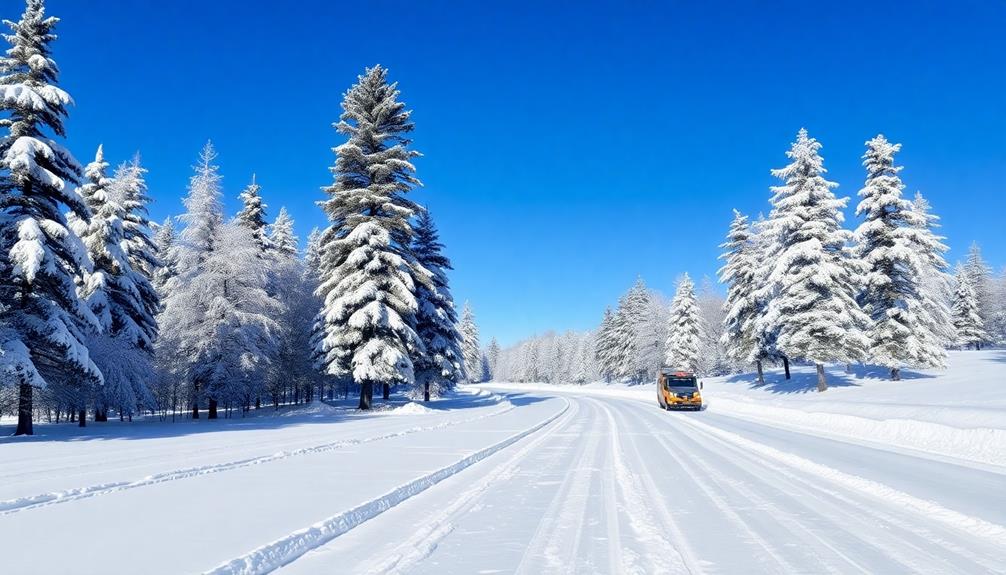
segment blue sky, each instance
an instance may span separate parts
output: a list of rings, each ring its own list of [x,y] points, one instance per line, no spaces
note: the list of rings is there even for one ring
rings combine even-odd
[[[942,217],[955,260],[976,240],[997,269],[1006,264],[1006,33],[1006,4],[999,2],[539,2],[254,2],[49,0],[49,13],[61,17],[55,51],[63,85],[77,101],[68,123],[68,144],[83,162],[104,142],[107,157],[121,161],[140,149],[148,169],[156,219],[177,213],[197,150],[210,137],[218,148],[230,211],[236,210],[236,196],[255,171],[272,215],[286,204],[302,236],[325,219],[317,207],[339,137],[329,125],[339,117],[341,95],[368,65],[385,64],[414,114],[418,174],[426,185],[415,198],[431,207],[456,269],[451,278],[457,300],[472,300],[485,340],[494,335],[504,344],[546,329],[587,329],[640,274],[650,285],[668,293],[680,272],[711,276],[733,207],[752,214],[768,209],[770,169],[785,165],[784,153],[801,125],[822,142],[825,162],[842,195],[854,196],[864,180],[860,160],[865,140],[880,132],[905,146],[900,156],[909,193],[922,189]],[[5,1],[3,16],[16,19],[20,7]]]

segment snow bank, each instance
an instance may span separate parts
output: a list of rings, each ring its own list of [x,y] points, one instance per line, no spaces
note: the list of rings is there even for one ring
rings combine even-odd
[[[415,402],[410,402],[390,410],[391,413],[397,415],[412,415],[433,413],[434,411],[419,403]]]
[[[490,446],[479,450],[454,463],[402,485],[383,495],[321,521],[311,526],[294,532],[280,539],[220,565],[205,573],[215,575],[234,574],[251,575],[271,572],[339,536],[451,476],[543,428],[567,412],[570,404],[567,402],[563,409],[531,427]]]

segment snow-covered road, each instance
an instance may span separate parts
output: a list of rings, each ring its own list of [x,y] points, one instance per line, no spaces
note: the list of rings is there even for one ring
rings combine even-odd
[[[228,432],[246,457],[204,463],[206,473],[185,473],[185,454],[170,456],[167,446],[149,482],[123,458],[110,458],[99,476],[109,489],[77,498],[72,490],[92,486],[67,469],[68,480],[48,477],[41,484],[72,495],[17,507],[34,495],[21,481],[0,492],[10,509],[0,513],[0,538],[5,569],[12,573],[103,572],[186,573],[256,573],[280,568],[281,573],[968,573],[1006,572],[1006,469],[948,457],[827,438],[717,413],[665,413],[652,401],[566,392],[499,388],[509,399],[493,402],[480,395],[443,412],[409,416],[386,415],[326,425],[270,429],[268,434]],[[53,454],[28,460],[39,469],[58,468],[59,444]],[[264,438],[286,439],[278,453],[270,443],[258,452],[253,445]],[[187,444],[195,451],[199,434]]]

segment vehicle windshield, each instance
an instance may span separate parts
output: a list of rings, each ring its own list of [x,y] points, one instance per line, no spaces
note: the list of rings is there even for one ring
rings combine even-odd
[[[695,390],[697,387],[697,381],[695,377],[681,377],[667,376],[665,379],[665,385],[667,389],[677,391]]]

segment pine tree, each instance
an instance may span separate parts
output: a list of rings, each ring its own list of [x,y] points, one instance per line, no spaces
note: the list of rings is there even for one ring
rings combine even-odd
[[[618,343],[616,338],[615,325],[615,316],[610,307],[605,309],[604,315],[595,338],[593,355],[599,374],[606,382],[610,382],[617,374]]]
[[[429,277],[417,283],[416,292],[418,301],[417,322],[417,332],[425,350],[424,354],[418,356],[414,359],[416,383],[422,387],[424,400],[429,401],[431,393],[438,395],[450,390],[463,378],[465,361],[463,339],[457,328],[457,318],[446,272],[452,268],[449,260],[442,252],[444,247],[439,241],[439,236],[429,210],[423,210],[419,215],[412,246],[412,254],[421,268],[429,271]]]
[[[979,304],[972,285],[973,279],[967,267],[959,267],[956,274],[957,286],[955,291],[952,311],[953,317],[953,324],[957,334],[957,344],[963,346],[972,346],[977,350],[981,349],[981,344],[987,337],[982,319],[979,312]]]
[[[476,383],[480,381],[483,370],[479,337],[479,332],[471,306],[467,301],[463,308],[461,320],[458,330],[461,336],[461,349],[466,379],[469,383]]]
[[[921,286],[923,309],[920,319],[924,326],[921,335],[927,341],[921,350],[929,350],[935,361],[946,363],[946,347],[956,345],[957,335],[953,323],[950,309],[954,293],[954,279],[947,271],[948,265],[943,255],[949,248],[941,242],[945,239],[934,231],[939,228],[939,217],[933,214],[931,204],[917,191],[912,208],[916,215],[917,231],[913,242],[917,245],[913,249],[923,257],[924,269],[922,273]]]
[[[500,356],[501,350],[497,340],[494,336],[488,345],[486,353],[486,361],[489,372],[489,381],[500,381],[499,377],[500,371]]]
[[[694,285],[687,273],[679,281],[670,309],[670,314],[668,322],[668,338],[666,344],[665,365],[675,369],[679,369],[694,373],[698,371],[699,361],[699,355],[702,333],[702,324],[695,296]]]
[[[767,261],[771,268],[764,291],[767,301],[766,311],[760,319],[764,331],[776,334],[776,347],[786,357],[806,359],[816,364],[819,391],[827,390],[824,363],[857,361],[864,357],[868,341],[859,328],[869,322],[853,298],[853,282],[845,248],[850,234],[841,227],[843,219],[842,210],[849,199],[837,199],[830,189],[838,185],[824,179],[823,160],[819,154],[820,144],[802,128],[787,155],[793,163],[772,173],[786,184],[773,187],[772,210],[766,226],[777,242]]]
[[[298,252],[298,238],[295,236],[293,228],[293,221],[284,207],[281,208],[274,223],[270,226],[270,230],[268,238],[269,245],[273,246],[278,252],[286,256],[296,256]]]
[[[239,196],[242,203],[242,208],[235,217],[238,222],[252,232],[256,244],[264,254],[270,247],[270,242],[267,236],[267,228],[265,207],[260,194],[260,187],[256,182],[256,177],[253,173],[251,182]]]
[[[903,184],[899,175],[902,167],[894,165],[894,157],[902,145],[889,143],[882,134],[866,142],[867,150],[863,158],[867,173],[865,185],[858,194],[862,198],[855,213],[865,219],[855,232],[857,255],[864,268],[863,287],[859,300],[864,311],[871,319],[866,335],[869,339],[869,354],[873,362],[890,369],[891,380],[899,380],[901,366],[922,367],[943,367],[946,361],[938,358],[938,351],[927,344],[925,314],[922,287],[922,275],[927,271],[930,260],[928,256],[936,246],[922,244],[929,239],[922,230],[925,224],[913,209],[912,203],[902,197]]]
[[[176,276],[178,271],[178,257],[176,247],[177,238],[173,218],[166,218],[163,223],[158,226],[154,239],[156,254],[161,265],[157,268],[152,279],[152,284],[157,291],[161,300],[165,297],[164,289],[170,279]]]
[[[413,357],[424,352],[414,326],[418,303],[415,296],[416,277],[429,272],[417,269],[407,256],[412,234],[411,217],[422,210],[404,196],[418,183],[411,160],[419,153],[409,149],[410,140],[405,136],[414,129],[409,113],[398,99],[397,85],[387,83],[387,70],[377,65],[365,72],[344,96],[342,118],[335,128],[349,140],[334,149],[337,159],[332,170],[336,183],[324,189],[329,196],[322,204],[332,226],[322,235],[323,279],[317,293],[324,299],[314,338],[318,360],[325,372],[336,377],[350,375],[361,387],[360,409],[370,409],[374,383],[387,387],[398,383],[411,384],[414,380]]]
[[[994,321],[995,315],[999,310],[996,306],[993,296],[991,267],[986,263],[982,255],[980,246],[975,242],[970,246],[967,258],[964,264],[964,269],[978,306],[978,312],[985,326],[991,325]]]
[[[311,230],[308,236],[305,247],[304,258],[305,273],[310,279],[313,285],[312,290],[317,288],[317,283],[322,276],[321,263],[322,263],[321,242],[321,231],[316,227]]]
[[[637,383],[638,372],[637,367],[637,340],[634,325],[634,317],[631,308],[633,304],[629,302],[631,291],[621,297],[612,319],[612,336],[615,346],[611,358],[614,377],[632,383]]]
[[[756,296],[758,289],[758,267],[761,263],[758,257],[756,239],[746,216],[734,209],[734,217],[727,236],[727,241],[720,246],[726,250],[720,257],[726,262],[719,272],[720,281],[728,285],[727,296],[723,306],[725,316],[723,321],[724,331],[720,341],[726,348],[728,356],[735,362],[741,364],[756,363],[759,383],[764,383],[762,363],[769,355],[757,333],[756,321],[764,307]]]
[[[64,208],[84,220],[89,219],[88,208],[73,187],[82,171],[70,152],[49,136],[65,137],[63,122],[70,96],[56,85],[58,68],[51,56],[50,43],[57,38],[53,31],[58,18],[46,17],[43,0],[29,0],[19,22],[3,21],[12,31],[4,37],[11,47],[0,61],[0,128],[5,129],[0,140],[0,302],[4,303],[0,316],[4,340],[0,342],[0,372],[18,387],[19,398],[17,435],[32,434],[32,387],[43,387],[53,380],[79,381],[82,387],[101,382],[102,377],[84,345],[84,332],[97,322],[75,291],[74,278],[87,268],[86,254],[75,235],[67,229]]]
[[[646,380],[651,372],[655,372],[663,358],[663,341],[656,341],[657,332],[654,326],[654,316],[650,294],[643,281],[640,277],[632,288],[621,298],[614,320],[616,338],[618,347],[616,357],[617,373],[618,377],[631,383],[640,383]]]
[[[95,158],[84,170],[88,182],[80,189],[92,215],[90,222],[71,215],[70,225],[86,247],[93,269],[84,274],[81,292],[99,322],[100,329],[87,340],[93,358],[104,375],[104,390],[95,411],[95,421],[103,421],[108,407],[113,406],[131,417],[141,403],[151,404],[151,394],[145,383],[153,376],[151,352],[157,334],[156,313],[156,295],[153,302],[145,300],[154,290],[143,273],[133,268],[126,248],[129,244],[125,236],[126,209],[121,203],[126,196],[115,193],[106,172],[107,166],[100,145]]]
[[[121,204],[125,213],[123,220],[124,249],[132,268],[145,276],[149,282],[161,264],[157,256],[156,246],[153,240],[147,205],[152,202],[145,180],[146,169],[142,167],[138,152],[130,162],[125,162],[118,166],[113,177],[111,192],[117,202]],[[152,307],[157,308],[156,298]]]

